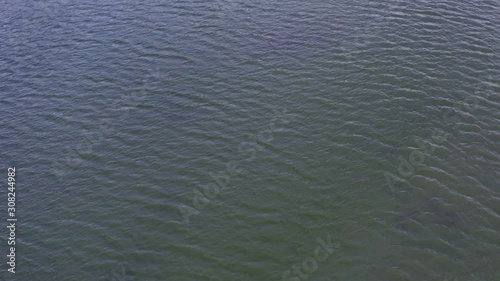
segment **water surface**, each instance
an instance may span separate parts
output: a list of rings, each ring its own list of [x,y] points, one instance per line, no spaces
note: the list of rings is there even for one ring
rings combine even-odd
[[[500,195],[498,190],[500,121],[499,68],[500,3],[493,1],[280,1],[132,1],[4,1],[0,13],[0,117],[1,171],[12,165],[18,169],[18,274],[7,275],[5,263],[1,274],[10,280],[281,280],[286,271],[312,257],[320,239],[332,238],[336,250],[309,272],[303,271],[301,280],[499,280]],[[7,252],[5,234],[1,237],[2,253]]]

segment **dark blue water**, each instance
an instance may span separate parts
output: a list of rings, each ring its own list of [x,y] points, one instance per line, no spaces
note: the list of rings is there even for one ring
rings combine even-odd
[[[499,73],[500,3],[496,1],[407,1],[401,0],[305,1],[67,1],[2,1],[0,12],[0,164],[3,223],[7,218],[7,167],[16,167],[17,219],[16,274],[7,272],[8,232],[4,226],[0,241],[3,264],[0,275],[6,280],[289,280],[492,280],[500,280],[499,262],[500,194],[498,189],[500,124]]]

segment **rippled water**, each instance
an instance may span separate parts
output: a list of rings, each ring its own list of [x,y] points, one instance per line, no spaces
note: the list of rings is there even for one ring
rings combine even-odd
[[[16,165],[19,227],[17,274],[7,273],[5,262],[1,274],[7,280],[458,280],[500,280],[500,195],[498,190],[500,125],[499,74],[500,3],[496,1],[407,0],[269,1],[71,1],[3,1],[0,16],[1,169]],[[1,232],[1,253],[7,253],[6,231]]]

